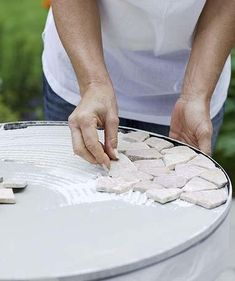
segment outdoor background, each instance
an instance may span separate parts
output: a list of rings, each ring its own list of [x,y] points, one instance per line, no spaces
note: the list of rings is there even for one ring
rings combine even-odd
[[[47,13],[47,1],[39,0],[0,0],[0,123],[10,121],[33,119],[43,119],[42,98],[42,77],[41,60],[42,44],[41,35],[44,25]],[[227,171],[235,183],[235,53],[234,51],[232,67],[232,76],[231,85],[229,91],[229,97],[226,104],[226,110],[224,124],[221,131],[214,157]]]

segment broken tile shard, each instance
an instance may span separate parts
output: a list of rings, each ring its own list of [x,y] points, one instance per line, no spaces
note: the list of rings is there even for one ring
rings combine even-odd
[[[157,177],[154,180],[154,182],[156,182],[165,187],[166,188],[180,188],[184,187],[188,180],[185,178],[176,174],[177,173],[170,173],[172,174],[168,174]]]
[[[127,133],[121,138],[125,141],[132,142],[142,142],[148,138],[149,138],[149,133],[142,131],[137,131],[133,132]]]
[[[184,192],[180,195],[180,199],[188,202],[194,204],[201,206],[205,208],[210,209],[215,208],[223,204],[227,201],[228,193],[226,188],[222,188],[222,189],[202,191],[190,192]]]
[[[169,168],[170,169],[174,169],[176,165],[180,164],[184,164],[191,160],[195,155],[194,155],[187,153],[180,153],[174,154],[168,153],[170,154],[166,154],[163,156],[163,160],[165,164],[165,166]]]
[[[110,176],[106,176],[104,177],[100,177],[97,179],[96,186],[96,190],[100,192],[114,193],[119,194],[124,193],[129,191],[136,182],[127,181],[124,179],[120,177],[114,178],[108,177]]]
[[[218,189],[218,186],[202,178],[198,177],[194,177],[183,187],[183,191],[186,192],[191,192],[205,190],[211,190]]]
[[[202,154],[198,154],[197,156],[188,162],[188,164],[190,164],[198,166],[204,168],[210,169],[215,168],[215,164],[208,158]]]
[[[158,159],[154,160],[139,160],[134,162],[134,163],[138,170],[151,175],[154,176],[158,176],[170,173],[170,169],[166,168],[164,165],[163,161],[161,159]]]
[[[134,143],[128,142],[129,141],[120,140],[118,144],[117,150],[120,152],[124,152],[128,150],[134,150],[145,149],[149,149],[149,147],[146,143],[142,142],[132,142]]]
[[[170,148],[174,146],[173,143],[170,142],[160,138],[155,137],[151,137],[144,141],[147,145],[148,145],[153,148],[155,148],[159,151],[164,150],[162,149]]]
[[[181,189],[175,189],[171,188],[173,189],[153,189],[147,190],[146,195],[149,199],[153,199],[153,200],[162,204],[164,204],[171,201],[175,200],[179,198],[181,193],[182,193]]]
[[[142,193],[146,192],[148,190],[153,188],[153,189],[157,188],[155,189],[160,189],[164,188],[163,186],[155,182],[151,181],[141,181],[143,182],[139,182],[133,185],[133,191],[138,191]]]
[[[193,165],[188,163],[186,164],[177,164],[175,167],[175,171],[177,175],[182,176],[188,179],[188,180],[194,177],[198,176],[207,170],[208,169],[199,166]]]
[[[171,147],[173,148],[164,149],[160,152],[163,154],[189,154],[193,156],[196,156],[197,154],[194,150],[186,146],[178,145],[180,146]]]
[[[28,185],[26,181],[14,180],[15,181],[11,180],[6,180],[8,181],[4,181],[2,184],[4,188],[22,189],[27,187],[27,185]]]
[[[127,150],[125,153],[130,160],[133,161],[141,160],[145,160],[150,159],[148,160],[154,159],[158,159],[162,158],[162,154],[156,149],[154,148],[151,148],[147,149],[131,150]]]
[[[153,176],[150,174],[140,171],[137,170],[137,172],[133,172],[129,173],[131,174],[131,179],[136,180],[142,181],[149,180],[149,181],[153,179]]]
[[[215,184],[219,187],[222,187],[227,184],[227,179],[225,175],[221,169],[217,168],[212,168],[214,169],[207,170],[198,176],[200,176],[202,178]]]
[[[136,166],[132,163],[128,157],[121,153],[119,155],[119,160],[112,160],[110,165],[109,176],[114,177],[121,177],[125,174],[130,173],[128,172],[133,172],[137,171],[137,170]]]
[[[142,169],[144,167],[155,167],[153,168],[158,167],[164,167],[164,161],[163,163],[162,159],[152,159],[150,160],[138,160],[134,162],[133,162],[135,166],[139,169]]]
[[[13,204],[17,201],[15,201],[15,197],[13,192],[12,189],[8,189],[2,188],[0,190],[0,204]]]

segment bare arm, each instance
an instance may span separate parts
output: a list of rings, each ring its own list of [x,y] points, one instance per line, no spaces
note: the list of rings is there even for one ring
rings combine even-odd
[[[197,147],[210,154],[211,148],[212,125],[210,120],[209,111],[210,100],[227,58],[235,43],[235,0],[208,0],[199,19],[194,38],[190,57],[186,71],[181,96],[176,105],[172,115],[171,129],[170,136],[179,139]]]
[[[115,149],[117,145],[117,134],[118,122],[116,101],[111,81],[108,74],[104,61],[101,36],[100,17],[97,1],[93,0],[52,0],[52,9],[58,33],[75,71],[78,81],[82,98],[78,106],[69,118],[69,123],[72,135],[73,146],[75,153],[83,157],[92,163],[98,163],[109,167],[109,157],[116,159],[116,153]],[[97,125],[105,127],[105,152],[98,140],[96,129]]]
[[[210,101],[212,95],[223,68],[225,62],[235,43],[235,0],[207,0],[207,1],[198,22],[192,48],[190,59],[187,67],[182,94],[183,98],[193,97],[200,98],[206,101]]]

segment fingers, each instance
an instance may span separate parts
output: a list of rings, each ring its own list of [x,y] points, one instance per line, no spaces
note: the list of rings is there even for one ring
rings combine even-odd
[[[86,147],[87,149],[93,156],[99,164],[104,165],[108,168],[110,167],[110,160],[107,154],[105,153],[103,148],[100,142],[99,141],[96,125],[89,123],[90,124],[89,126],[83,123],[79,126],[81,126],[81,130],[83,139]]]
[[[170,129],[169,136],[170,138],[175,139],[180,141],[181,140],[181,136],[180,138],[179,134],[176,133],[171,130]]]
[[[194,141],[193,143],[189,138],[183,138],[178,135],[174,134],[175,133],[170,133],[169,136],[174,139],[182,142],[186,144],[190,145],[199,149],[203,152],[209,155],[211,155],[211,133],[210,132],[201,134],[198,140],[198,144],[197,145]]]
[[[211,155],[211,138],[212,134],[208,131],[208,132],[203,133],[200,137],[198,141],[198,145],[200,150],[209,155]]]
[[[97,164],[97,162],[95,158],[87,149],[84,143],[84,141],[81,132],[79,128],[73,128],[72,126],[71,131],[72,141],[73,149],[75,154],[80,156],[89,162],[93,164]]]
[[[117,116],[118,115],[110,115],[106,117],[105,126],[105,150],[108,155],[111,159],[117,160],[118,158],[117,143],[118,145],[118,130],[119,120]]]
[[[171,129],[170,128],[169,137],[171,138],[178,141],[185,143],[192,144],[190,143],[188,142],[190,141],[186,141],[182,136],[180,133],[176,132]]]
[[[212,140],[213,128],[211,120],[207,120],[209,121],[205,121],[201,126],[199,126],[196,133],[198,141],[198,146],[200,150],[209,155],[211,155],[212,150],[211,146],[212,144]]]
[[[196,148],[200,148],[199,147],[195,142],[195,140],[193,143],[192,139],[191,139],[185,135],[183,136],[178,133],[176,133],[172,131],[170,131],[169,136],[171,138],[181,142],[185,144],[191,145],[192,146]]]
[[[99,141],[97,132],[96,127],[96,123],[87,116],[83,118],[74,114],[69,117],[69,126],[71,131],[72,141],[74,153],[80,156],[86,160],[93,164],[97,164],[105,165],[108,169],[110,166],[110,161],[109,157],[105,154],[102,146]]]

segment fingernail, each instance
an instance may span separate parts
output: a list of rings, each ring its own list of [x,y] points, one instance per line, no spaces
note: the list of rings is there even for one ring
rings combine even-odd
[[[102,164],[103,169],[108,173],[109,171],[108,167],[104,164]]]
[[[114,149],[114,152],[116,159],[120,159],[119,158],[118,150],[116,149]]]

